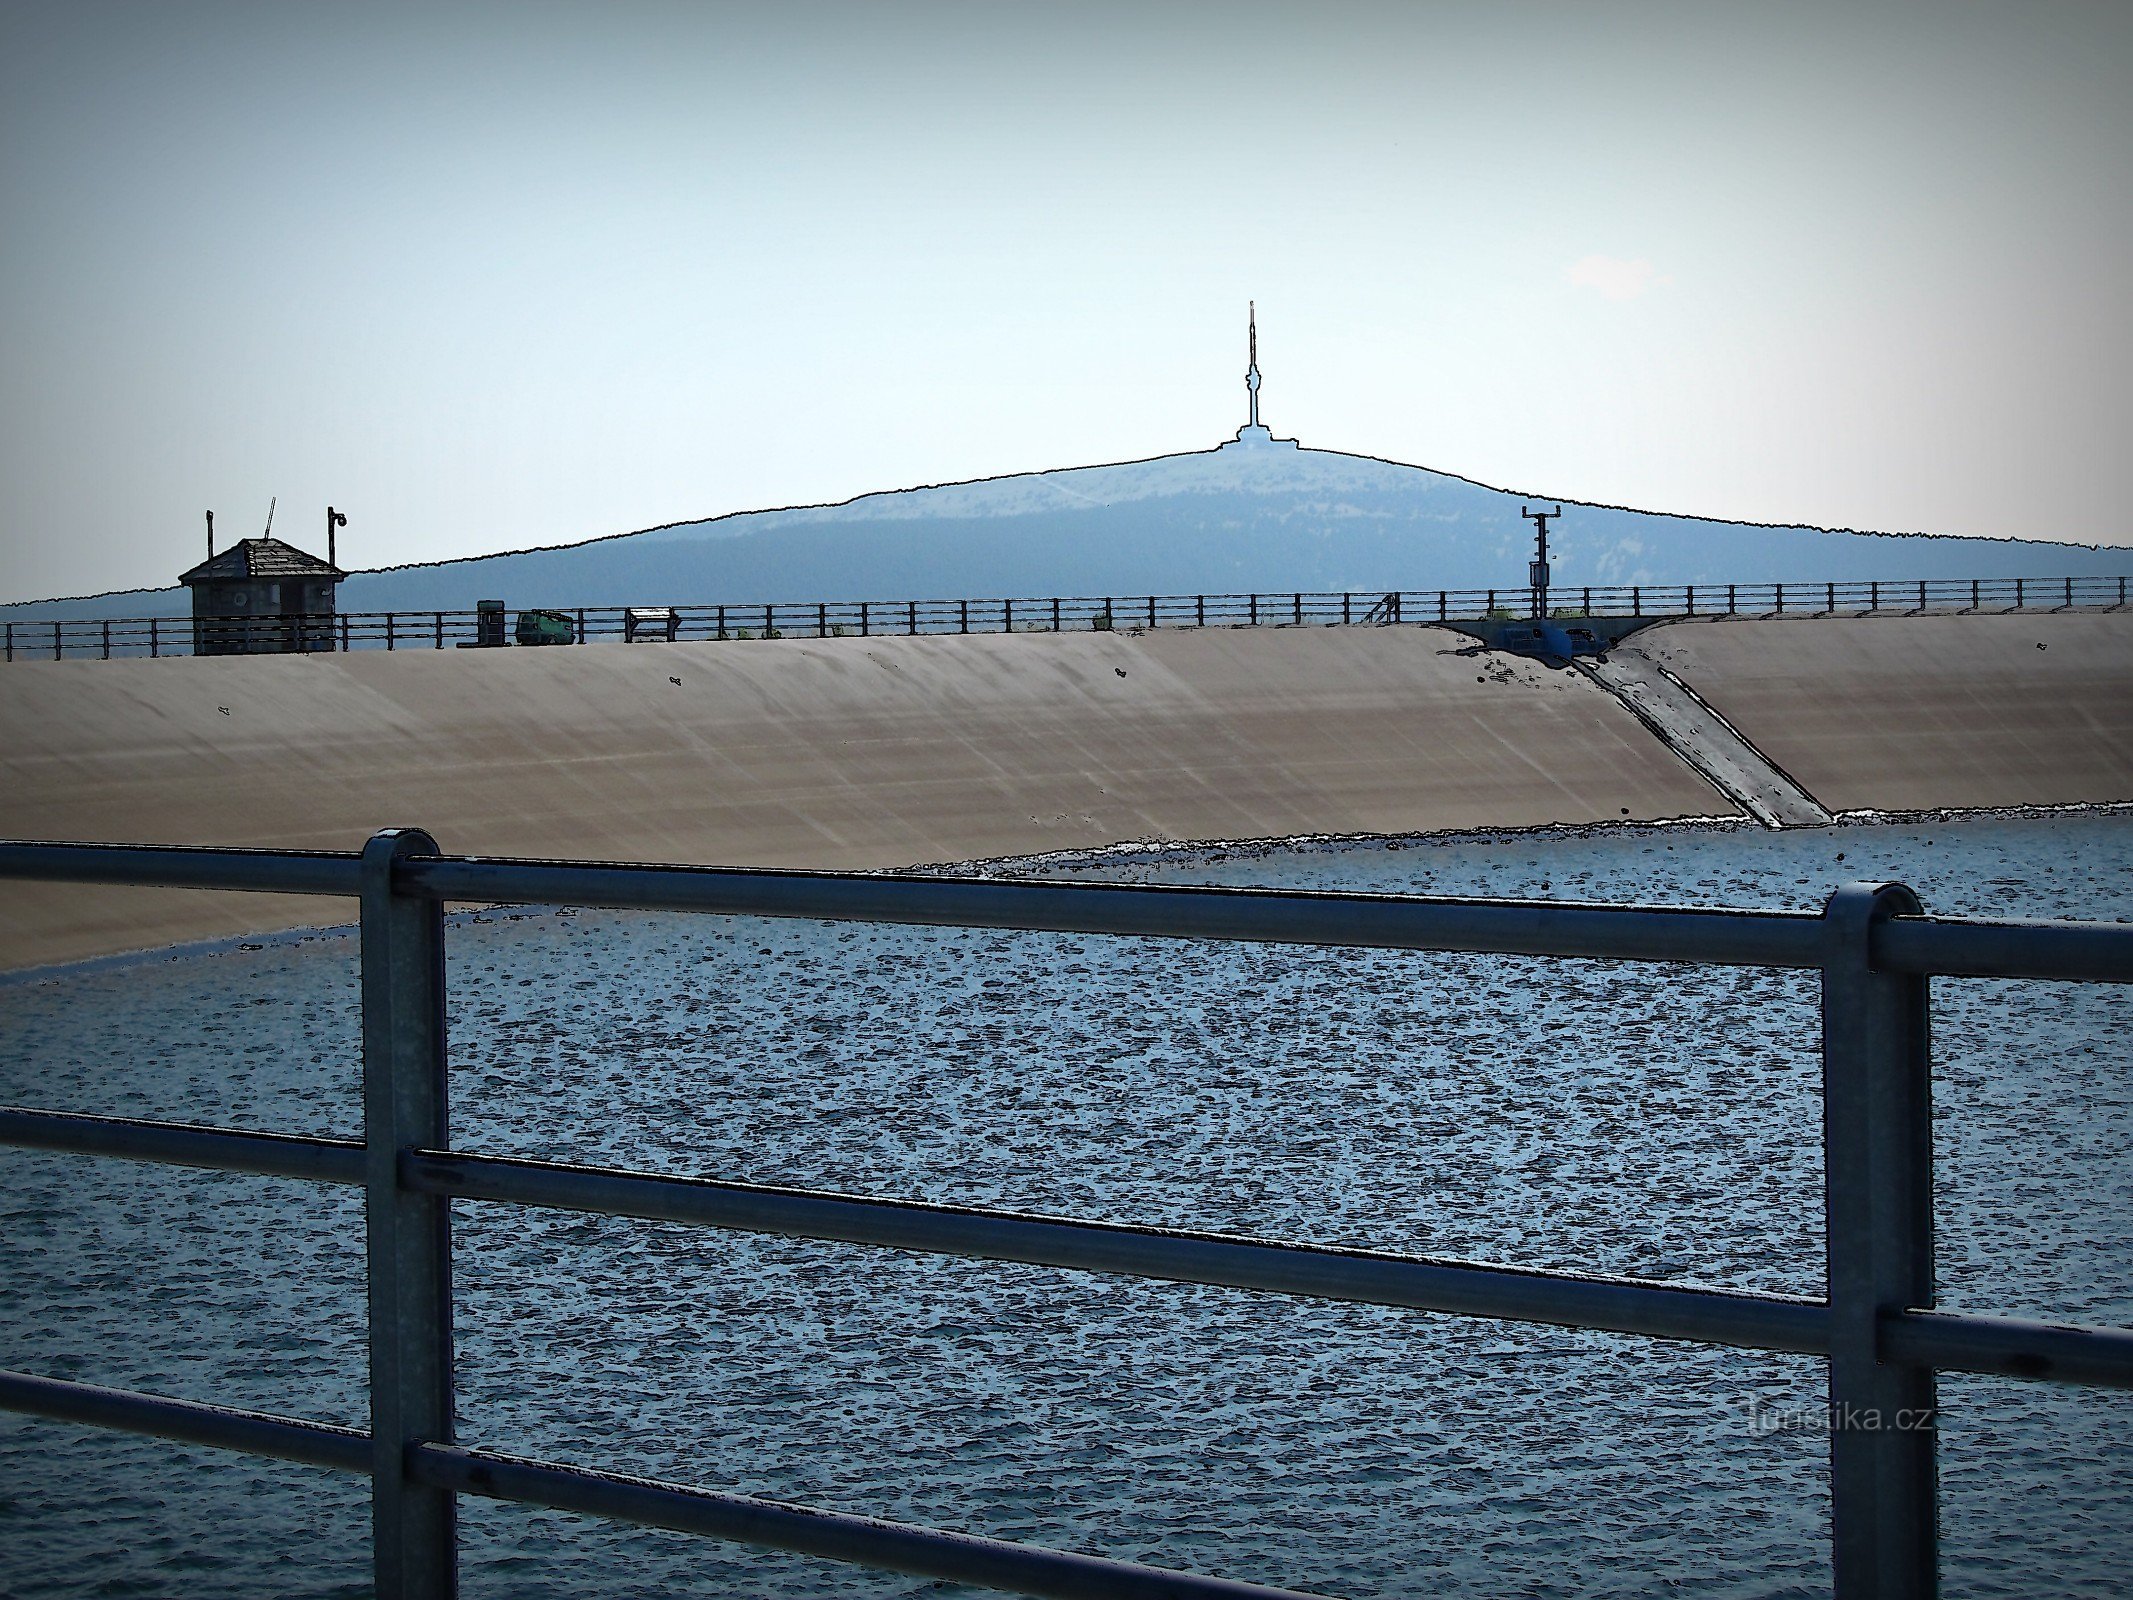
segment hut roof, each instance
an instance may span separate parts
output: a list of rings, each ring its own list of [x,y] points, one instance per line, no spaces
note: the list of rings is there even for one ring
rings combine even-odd
[[[348,576],[345,572],[276,538],[246,538],[181,575],[179,582],[189,586],[207,582],[321,577],[337,582]]]

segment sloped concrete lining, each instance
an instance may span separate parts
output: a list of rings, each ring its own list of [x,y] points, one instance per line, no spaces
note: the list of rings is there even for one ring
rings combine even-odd
[[[2025,612],[1995,615],[1691,621],[1659,625],[1632,636],[1636,652],[1676,674],[1821,803],[1836,811],[2072,804],[2133,801],[2133,613]]]
[[[1463,655],[1471,641],[1434,627],[1174,631],[773,641],[15,665],[0,673],[0,837],[354,849],[380,826],[420,824],[452,852],[835,868],[882,868],[1146,840],[1253,838],[1682,817],[1724,811],[1719,797],[1592,682],[1527,660]],[[0,966],[16,967],[243,932],[350,920],[339,902],[0,882]]]
[[[1685,683],[1632,646],[1617,646],[1604,660],[1580,659],[1576,665],[1623,703],[1656,737],[1707,779],[1726,798],[1769,827],[1828,825],[1832,815],[1760,752]]]

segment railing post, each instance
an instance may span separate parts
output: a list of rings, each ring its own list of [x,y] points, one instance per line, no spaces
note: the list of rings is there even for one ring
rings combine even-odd
[[[1248,612],[1250,624],[1254,626],[1258,625],[1258,618],[1257,595],[1254,593],[1249,596],[1249,607]]]
[[[1056,596],[1051,599],[1051,628],[1054,633],[1061,631],[1061,620],[1060,599]]]
[[[916,636],[916,612],[915,601],[907,602],[907,635]]]
[[[1688,585],[1686,591],[1686,595],[1684,607],[1684,615],[1695,616],[1695,592],[1694,585]]]
[[[52,624],[53,642],[53,659],[57,661],[63,658],[62,624],[55,620]]]
[[[1937,1593],[1936,1374],[1930,1369],[1880,1361],[1877,1333],[1884,1313],[1933,1306],[1932,1151],[1927,980],[1921,975],[1877,972],[1870,953],[1873,927],[1893,915],[1918,914],[1919,900],[1903,885],[1851,884],[1838,889],[1825,905],[1822,998],[1827,1291],[1830,1309],[1829,1405],[1834,1593],[1837,1600],[1923,1600]]]
[[[1439,614],[1438,621],[1442,624],[1447,618],[1447,593],[1441,589],[1438,593],[1439,603],[1438,610]]]
[[[159,620],[155,618],[149,618],[149,636],[152,658],[159,658]]]
[[[1641,587],[1633,586],[1632,591],[1632,617],[1642,617],[1641,598]]]
[[[1205,595],[1195,596],[1195,608],[1196,626],[1205,627]]]
[[[417,1483],[407,1471],[408,1447],[417,1442],[453,1443],[454,1421],[449,1201],[408,1191],[400,1184],[400,1158],[407,1149],[448,1147],[444,948],[440,903],[395,892],[391,873],[398,860],[437,853],[430,835],[413,829],[380,832],[364,848],[361,871],[360,930],[368,1265],[374,1591],[378,1600],[447,1600],[457,1592],[454,1494]]]

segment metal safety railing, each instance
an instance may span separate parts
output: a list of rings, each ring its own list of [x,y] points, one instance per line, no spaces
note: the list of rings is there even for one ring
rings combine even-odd
[[[441,856],[421,831],[388,831],[357,854],[33,843],[0,843],[0,878],[356,896],[359,901],[364,1135],[360,1141],[0,1108],[0,1143],[362,1186],[367,1193],[370,1428],[366,1431],[30,1375],[0,1373],[0,1407],[368,1474],[376,1592],[384,1600],[455,1593],[457,1497],[467,1494],[583,1512],[962,1583],[1053,1596],[1273,1596],[1287,1591],[461,1447],[454,1438],[450,1201],[532,1206],[1473,1316],[1529,1321],[1828,1358],[1833,1574],[1838,1600],[1931,1595],[1937,1570],[1936,1372],[1955,1371],[2133,1388],[2133,1331],[1934,1310],[1928,976],[2133,982],[2133,926],[1929,918],[1905,887],[1840,887],[1820,914],[601,864]],[[506,1158],[449,1144],[444,903],[553,904],[1061,932],[1809,969],[1821,975],[1827,1298],[1729,1290]]]
[[[546,619],[545,643],[1076,631],[1195,627],[1275,627],[1470,622],[1530,613],[1531,589],[1508,587],[1486,589],[912,600],[770,602],[523,609],[512,615]],[[205,653],[320,653],[367,649],[441,649],[513,642],[518,627],[499,635],[479,610],[311,613],[237,618],[117,618],[0,623],[0,653],[7,661],[177,656]],[[2089,577],[1554,587],[1549,594],[1557,617],[1818,616],[2124,608],[2129,601],[2127,577]],[[657,629],[644,625],[653,611],[660,617]]]

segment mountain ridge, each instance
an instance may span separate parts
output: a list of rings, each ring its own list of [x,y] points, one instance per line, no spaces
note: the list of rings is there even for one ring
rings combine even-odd
[[[1556,585],[2082,576],[2125,570],[2133,554],[2119,547],[1698,517],[1497,488],[1454,473],[1352,452],[1311,449],[1261,436],[1194,451],[865,492],[840,501],[735,511],[576,541],[358,571],[341,588],[344,611],[465,609],[500,592],[514,604],[601,605],[1020,595],[1516,587],[1522,583],[1531,530],[1518,516],[1521,503],[1561,504],[1565,513],[1552,535]],[[161,588],[5,604],[0,613],[15,621],[189,610],[183,589]]]

